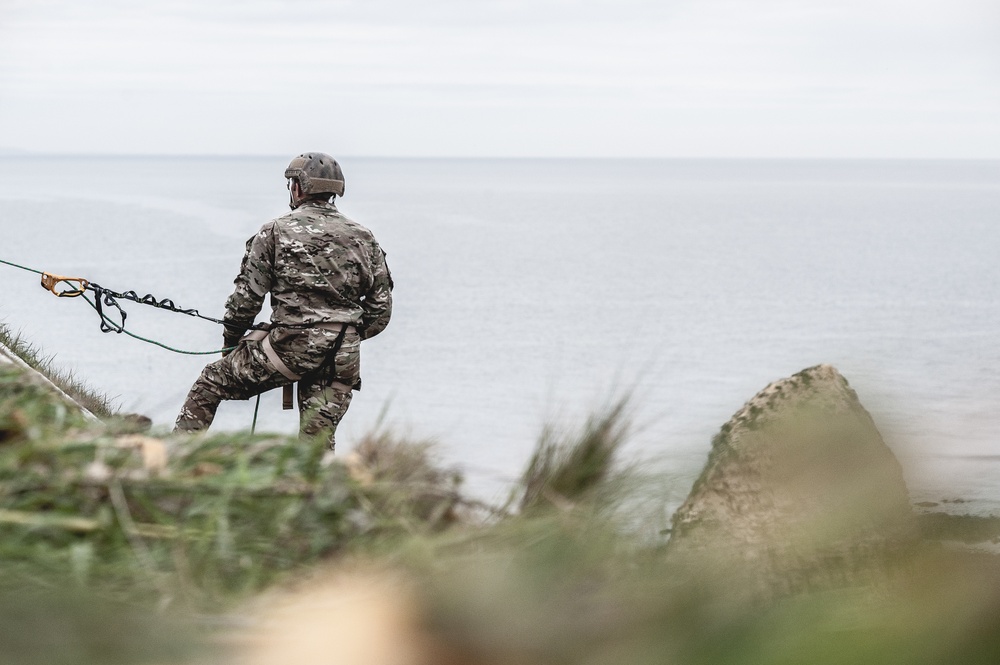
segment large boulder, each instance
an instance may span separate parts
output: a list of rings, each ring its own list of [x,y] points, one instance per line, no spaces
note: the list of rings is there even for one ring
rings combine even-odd
[[[674,561],[727,572],[726,579],[757,597],[776,597],[794,593],[863,585],[885,578],[896,558],[912,540],[912,512],[900,465],[883,440],[872,419],[844,377],[832,366],[820,365],[770,384],[742,407],[714,438],[708,461],[687,499],[674,515],[669,552]]]

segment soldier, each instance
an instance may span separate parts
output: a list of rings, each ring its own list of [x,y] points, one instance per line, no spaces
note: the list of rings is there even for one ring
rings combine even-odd
[[[306,153],[294,158],[285,172],[292,212],[269,222],[248,242],[234,291],[226,302],[224,346],[236,348],[205,368],[192,387],[176,421],[175,431],[192,432],[209,428],[221,400],[245,400],[266,391],[298,382],[298,400],[301,437],[324,437],[332,451],[335,445],[335,430],[351,402],[352,390],[360,389],[360,341],[378,335],[388,324],[391,313],[393,284],[384,253],[369,230],[343,216],[334,205],[335,198],[344,194],[344,176],[335,159],[323,153]],[[245,337],[269,292],[273,311],[269,331],[254,331]]]

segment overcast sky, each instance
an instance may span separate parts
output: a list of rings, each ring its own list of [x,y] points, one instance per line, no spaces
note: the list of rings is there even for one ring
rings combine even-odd
[[[0,0],[0,149],[82,153],[283,154],[315,149],[357,156],[970,157],[1000,158],[1000,0],[341,0],[337,1],[211,0]]]

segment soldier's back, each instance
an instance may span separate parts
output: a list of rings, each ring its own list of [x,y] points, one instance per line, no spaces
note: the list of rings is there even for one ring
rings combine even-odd
[[[290,213],[272,222],[275,245],[274,270],[275,281],[271,290],[275,321],[294,324],[325,322],[358,322],[361,315],[360,301],[370,285],[374,253],[379,250],[370,230],[342,215],[334,205],[326,203],[306,203]]]

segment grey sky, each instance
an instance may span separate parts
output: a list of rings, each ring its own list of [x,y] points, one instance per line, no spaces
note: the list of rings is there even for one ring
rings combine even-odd
[[[138,1],[0,0],[0,148],[64,152],[286,154],[317,146],[343,155],[869,157],[1000,157],[1000,3],[996,0],[577,0],[440,0],[246,1],[166,0]]]

